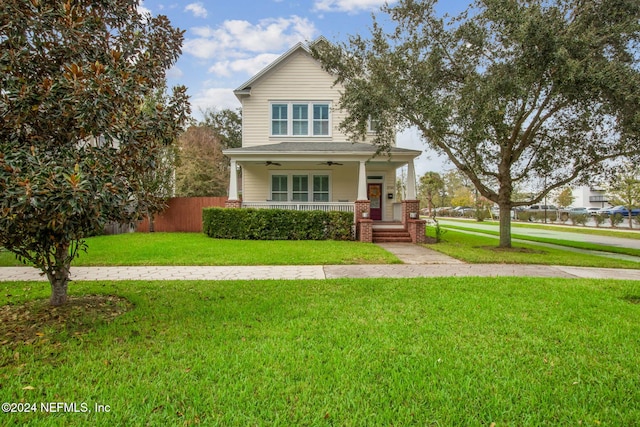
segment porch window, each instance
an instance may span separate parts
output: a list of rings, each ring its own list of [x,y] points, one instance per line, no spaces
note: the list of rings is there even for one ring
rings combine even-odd
[[[280,102],[271,104],[271,136],[330,136],[330,102],[297,102]]]
[[[288,104],[272,104],[272,135],[288,135]]]
[[[270,200],[274,201],[313,202],[330,202],[330,175],[314,174],[286,173],[288,174],[277,174],[271,175],[271,187]]]
[[[271,200],[276,201],[288,201],[288,185],[287,183],[288,179],[288,175],[272,175],[271,184],[272,187],[271,192]]]
[[[299,201],[304,202],[308,201],[308,183],[309,179],[308,175],[294,175],[292,180],[293,186],[292,197],[292,201]]]
[[[329,177],[326,175],[314,175],[313,180],[313,201],[322,202],[329,202]]]

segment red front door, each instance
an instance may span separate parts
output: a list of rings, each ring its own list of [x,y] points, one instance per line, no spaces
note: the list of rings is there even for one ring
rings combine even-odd
[[[379,184],[368,184],[367,190],[368,198],[370,201],[370,218],[373,220],[382,220],[382,184],[378,183]]]

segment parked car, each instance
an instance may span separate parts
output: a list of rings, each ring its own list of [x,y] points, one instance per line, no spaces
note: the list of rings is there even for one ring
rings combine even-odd
[[[619,214],[625,217],[629,217],[629,210],[624,206],[621,205],[610,208],[599,209],[598,213],[604,215],[612,215]],[[640,208],[635,208],[631,210],[631,216],[636,216],[640,215]]]
[[[453,208],[451,207],[437,207],[439,208],[435,208],[436,217],[437,216],[450,216]]]
[[[577,215],[587,215],[589,214],[587,208],[583,207],[568,207],[564,209],[560,209],[558,212],[561,219],[561,220],[565,221],[569,219],[570,217],[574,217]]]
[[[598,211],[602,208],[588,207],[590,208],[587,208],[588,213],[592,216],[598,215]]]
[[[528,211],[552,211],[556,211],[559,209],[554,205],[532,205],[527,208]]]
[[[475,213],[475,208],[467,206],[459,206],[452,209],[452,216],[468,216],[474,213]]]

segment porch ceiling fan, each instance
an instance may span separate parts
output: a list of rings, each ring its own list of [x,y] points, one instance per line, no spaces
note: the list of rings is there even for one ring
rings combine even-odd
[[[272,166],[270,165],[277,166],[281,166],[281,163],[271,161],[268,161],[264,162],[264,165],[267,166]]]
[[[326,161],[328,162],[322,162],[318,164],[322,165],[326,165],[330,166],[335,165],[343,165],[343,163],[336,162],[330,161]]]

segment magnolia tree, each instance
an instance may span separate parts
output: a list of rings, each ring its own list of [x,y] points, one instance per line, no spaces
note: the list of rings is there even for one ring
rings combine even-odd
[[[51,285],[51,304],[60,305],[66,303],[71,261],[86,247],[83,238],[102,229],[107,221],[127,222],[138,219],[145,192],[143,181],[135,177],[154,168],[157,151],[174,140],[189,112],[185,87],[175,88],[166,102],[153,108],[143,108],[144,103],[165,81],[165,71],[174,64],[180,54],[183,32],[172,27],[166,17],[144,16],[137,12],[138,0],[87,0],[73,1],[51,0],[3,0],[0,4],[0,193],[0,245],[41,269],[47,276]]]
[[[633,0],[606,2],[591,0],[478,0],[456,17],[442,17],[436,13],[436,0],[401,0],[383,8],[395,29],[389,33],[374,19],[371,37],[353,36],[344,44],[317,43],[313,48],[316,57],[344,88],[339,106],[349,113],[341,125],[344,131],[356,138],[366,136],[368,120],[376,120],[379,124],[375,142],[385,147],[399,128],[415,126],[426,144],[443,154],[472,181],[479,194],[500,207],[500,247],[511,247],[510,212],[512,208],[540,202],[552,190],[563,187],[574,180],[587,179],[607,160],[624,155],[637,156],[640,151],[640,70],[638,49],[640,40],[640,2]],[[515,188],[538,188],[527,199],[513,200]]]

